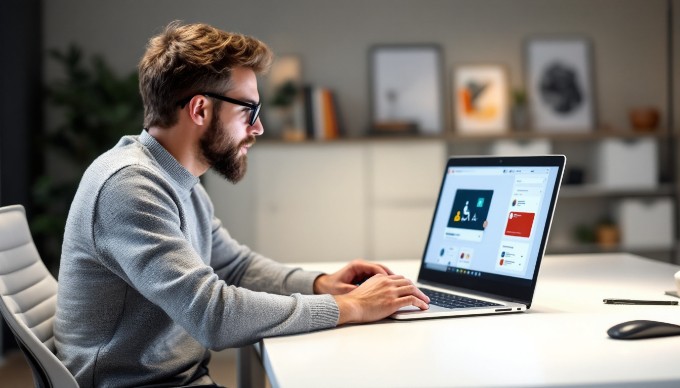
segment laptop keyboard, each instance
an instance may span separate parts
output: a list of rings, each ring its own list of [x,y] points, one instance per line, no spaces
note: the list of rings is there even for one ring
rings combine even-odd
[[[475,299],[452,294],[440,292],[424,288],[420,290],[430,298],[430,304],[452,309],[457,308],[489,307],[490,306],[502,306],[496,303]]]

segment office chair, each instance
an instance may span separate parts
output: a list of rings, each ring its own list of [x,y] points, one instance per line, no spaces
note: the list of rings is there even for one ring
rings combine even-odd
[[[78,384],[71,374],[55,355],[53,324],[56,306],[57,282],[44,265],[34,244],[27,222],[24,208],[20,204],[0,208],[0,312],[12,331],[32,371],[35,386],[39,388],[50,387],[68,388],[72,387],[77,388]]]

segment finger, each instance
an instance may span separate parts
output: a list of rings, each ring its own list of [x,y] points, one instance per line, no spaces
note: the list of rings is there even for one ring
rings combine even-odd
[[[394,272],[387,267],[387,266],[380,264],[375,264],[381,267],[385,272],[388,275],[394,275]]]
[[[421,309],[422,310],[428,310],[429,308],[429,304],[420,299],[416,297],[412,297],[412,301],[413,305]]]
[[[429,303],[430,301],[429,297],[422,292],[418,287],[412,284],[408,285],[406,285],[399,287],[399,294],[400,296],[404,296],[411,295],[421,300],[426,303]]]
[[[388,269],[380,264],[372,263],[360,260],[356,260],[351,263],[352,268],[354,272],[358,275],[367,275],[371,276],[376,274],[389,275],[394,274]]]
[[[405,285],[402,280],[402,284],[399,288],[400,294],[401,296],[408,295],[412,295],[425,302],[426,303],[430,303],[430,298],[426,295],[415,285],[409,280],[405,279],[409,282]]]
[[[358,288],[358,286],[353,284],[340,284],[336,286],[336,289],[337,293],[341,294],[348,293],[352,291],[357,288]]]
[[[387,281],[389,281],[391,286],[398,287],[398,288],[411,286],[413,285],[412,281],[406,278],[401,275],[390,275],[386,277]]]
[[[424,302],[429,304],[430,302],[430,298],[425,294],[417,287],[416,286],[416,291],[414,294],[416,297],[424,301]]]
[[[407,296],[403,297],[397,299],[397,303],[399,307],[397,309],[408,306],[414,306],[422,310],[426,310],[429,309],[429,305],[422,300],[412,295]]]

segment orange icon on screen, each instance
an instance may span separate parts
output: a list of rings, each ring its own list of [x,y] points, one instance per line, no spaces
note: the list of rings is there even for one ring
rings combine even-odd
[[[504,264],[504,259],[501,259],[500,262],[500,266],[503,266]]]

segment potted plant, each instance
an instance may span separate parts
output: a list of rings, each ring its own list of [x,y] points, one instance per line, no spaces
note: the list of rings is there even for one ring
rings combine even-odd
[[[143,108],[138,90],[138,78],[136,70],[124,76],[116,75],[101,56],[93,55],[87,62],[80,48],[72,44],[66,51],[53,50],[49,51],[49,58],[57,62],[63,70],[64,78],[55,81],[46,86],[47,105],[55,119],[47,130],[35,139],[35,147],[47,160],[43,173],[36,178],[32,187],[32,198],[37,213],[31,217],[31,228],[46,264],[54,273],[57,268],[67,213],[83,172],[96,157],[113,146],[124,134],[137,134],[141,131]]]
[[[512,106],[511,112],[512,122],[513,129],[517,131],[524,131],[529,129],[528,110],[527,99],[526,92],[522,89],[514,89],[511,96]]]
[[[284,140],[295,141],[300,141],[305,139],[305,130],[301,127],[299,119],[296,119],[300,112],[296,112],[300,98],[301,89],[294,80],[289,80],[278,85],[274,91],[270,104],[276,114],[279,128],[282,136]]]
[[[616,246],[619,242],[619,232],[617,224],[609,217],[605,217],[598,221],[595,229],[596,239],[599,246],[605,248],[611,248]]]

